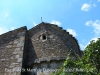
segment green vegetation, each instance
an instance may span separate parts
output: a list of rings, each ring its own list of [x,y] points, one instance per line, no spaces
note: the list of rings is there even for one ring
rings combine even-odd
[[[85,54],[81,57],[77,56],[76,58],[72,57],[74,58],[70,57],[70,53],[68,56],[66,59],[66,60],[63,64],[61,68],[60,68],[58,72],[53,73],[52,75],[100,75],[100,38],[97,38],[99,39],[95,42],[93,39],[88,46],[87,46],[83,52]]]

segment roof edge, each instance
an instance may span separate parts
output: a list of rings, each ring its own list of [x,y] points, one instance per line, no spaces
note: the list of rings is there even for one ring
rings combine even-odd
[[[24,30],[27,30],[27,28],[28,27],[25,26],[12,30],[9,31],[0,35],[1,36],[3,36],[14,31],[22,30],[26,29]]]

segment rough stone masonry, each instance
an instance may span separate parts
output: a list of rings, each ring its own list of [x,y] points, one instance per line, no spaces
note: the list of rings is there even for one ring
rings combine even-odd
[[[50,74],[50,70],[49,72],[47,71],[43,72],[45,71],[40,72],[38,71],[34,71],[33,69],[37,70],[39,69],[43,70],[44,69],[58,69],[60,68],[69,52],[71,52],[71,56],[75,56],[77,54],[81,56],[82,54],[78,44],[77,40],[65,30],[64,30],[56,25],[43,22],[29,30],[27,30],[27,27],[22,27],[12,31],[10,31],[4,34],[0,35],[0,75],[48,75]],[[29,72],[29,69],[32,69],[32,71],[30,70]],[[28,73],[27,71],[28,68]]]

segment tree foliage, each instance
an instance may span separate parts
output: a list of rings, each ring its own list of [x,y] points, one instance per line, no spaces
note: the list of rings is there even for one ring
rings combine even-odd
[[[59,71],[52,74],[53,75],[100,75],[100,39],[99,37],[97,41],[93,40],[92,40],[88,46],[87,46],[83,52],[84,55],[81,57],[77,55],[77,57],[70,57],[70,54],[68,55],[65,61],[62,66],[59,70]]]

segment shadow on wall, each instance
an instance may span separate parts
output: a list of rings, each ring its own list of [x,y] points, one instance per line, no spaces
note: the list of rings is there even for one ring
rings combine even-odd
[[[37,57],[36,53],[34,49],[34,45],[33,47],[32,42],[29,36],[28,34],[28,40],[25,42],[27,42],[26,46],[27,45],[26,51],[27,55],[26,59],[26,72],[21,75],[31,75],[31,72],[29,71],[27,71],[27,69],[32,69],[33,67],[33,62],[36,61],[34,60],[38,58]]]

